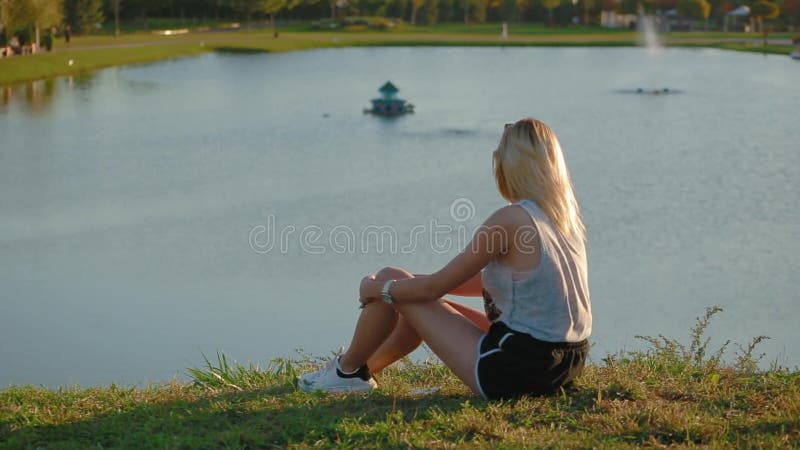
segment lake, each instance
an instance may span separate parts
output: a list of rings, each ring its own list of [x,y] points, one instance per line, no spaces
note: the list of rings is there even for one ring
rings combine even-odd
[[[597,362],[608,352],[647,348],[635,335],[664,335],[688,341],[688,329],[709,305],[725,309],[708,328],[714,349],[728,339],[745,344],[756,335],[768,335],[763,362],[795,367],[800,363],[800,336],[792,318],[800,315],[800,194],[800,158],[797,121],[800,64],[787,57],[702,49],[580,48],[355,48],[254,55],[213,54],[147,65],[113,68],[87,75],[3,87],[0,112],[0,384],[86,385],[170,380],[220,350],[238,361],[263,363],[278,356],[296,356],[295,348],[320,356],[348,343],[357,314],[357,287],[362,276],[390,264],[421,273],[435,271],[452,257],[471,231],[503,203],[494,186],[490,160],[504,124],[530,115],[549,123],[561,139],[587,224],[590,282],[594,314],[593,357]],[[361,112],[388,79],[416,106],[416,113],[389,121]],[[667,95],[646,92],[667,87]]]

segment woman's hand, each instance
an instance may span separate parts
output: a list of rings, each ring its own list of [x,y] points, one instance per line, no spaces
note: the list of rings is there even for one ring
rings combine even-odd
[[[372,301],[379,300],[381,295],[380,291],[381,287],[379,282],[375,279],[375,275],[373,274],[365,277],[361,280],[359,296],[359,300],[362,308]]]

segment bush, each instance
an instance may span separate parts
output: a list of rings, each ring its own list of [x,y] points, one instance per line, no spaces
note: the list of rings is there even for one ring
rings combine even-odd
[[[779,14],[779,7],[774,3],[769,1],[763,0],[759,0],[751,5],[751,16],[759,18],[763,20],[768,20],[777,18]]]
[[[679,0],[677,4],[677,9],[679,14],[684,17],[700,20],[704,20],[708,18],[711,10],[711,5],[705,0]]]
[[[370,29],[387,29],[396,27],[399,24],[395,20],[382,17],[347,17],[340,20],[328,19],[324,19],[311,22],[310,29],[319,29],[323,30],[338,29],[344,28],[350,31],[354,31]]]
[[[44,48],[48,51],[52,51],[53,47],[54,38],[53,37],[53,33],[49,32],[42,37],[42,44]]]

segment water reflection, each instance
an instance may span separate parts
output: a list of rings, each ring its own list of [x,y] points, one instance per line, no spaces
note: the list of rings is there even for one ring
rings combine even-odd
[[[94,73],[85,73],[72,76],[23,82],[5,85],[0,85],[0,112],[5,112],[17,108],[34,116],[38,116],[50,110],[58,92],[62,90],[70,91],[75,90],[86,90],[90,88],[95,77]]]
[[[56,90],[56,81],[51,79],[26,82],[17,84],[2,86],[0,93],[0,98],[4,107],[8,107],[18,105],[25,105],[30,113],[37,115],[42,113],[49,109],[53,100]]]
[[[81,73],[71,76],[66,77],[65,79],[70,89],[87,90],[93,85],[96,77],[96,72],[84,72],[86,73]]]

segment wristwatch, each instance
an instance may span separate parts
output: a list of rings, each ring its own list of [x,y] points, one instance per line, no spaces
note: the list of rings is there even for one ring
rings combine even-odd
[[[391,279],[386,282],[383,286],[381,292],[381,297],[382,301],[390,305],[394,304],[394,299],[390,292],[390,286],[397,280]]]

